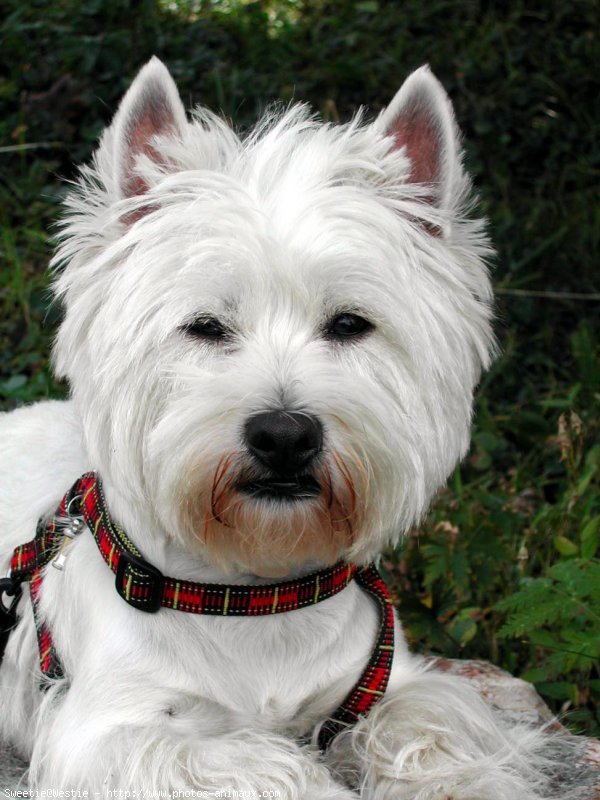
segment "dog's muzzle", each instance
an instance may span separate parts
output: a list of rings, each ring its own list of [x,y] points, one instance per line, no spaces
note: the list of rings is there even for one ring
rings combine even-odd
[[[303,412],[293,412],[282,410],[269,410],[249,417],[244,428],[244,442],[256,464],[268,471],[265,475],[239,481],[236,488],[243,493],[257,498],[289,500],[302,500],[317,497],[321,491],[321,485],[309,471],[323,447],[323,431],[321,423],[317,417]]]

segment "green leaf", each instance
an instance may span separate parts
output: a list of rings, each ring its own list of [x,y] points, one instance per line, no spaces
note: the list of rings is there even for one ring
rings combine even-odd
[[[581,556],[585,559],[591,559],[596,555],[600,541],[600,515],[591,519],[584,527],[581,533]]]
[[[598,607],[598,612],[600,616],[600,561],[593,559],[586,561],[577,559],[562,560],[552,566],[548,573],[551,578],[562,584],[560,588],[576,598],[592,598],[592,602]]]
[[[547,681],[550,676],[549,670],[544,667],[538,667],[526,671],[521,674],[520,677],[522,679],[532,683],[537,683],[543,681]]]
[[[452,554],[450,561],[451,570],[454,578],[455,585],[460,588],[466,586],[468,579],[468,562],[464,553],[460,552],[457,552]]]
[[[554,538],[554,545],[556,549],[561,555],[569,557],[577,555],[578,550],[576,545],[570,540],[563,536],[558,536]]]
[[[554,591],[552,581],[546,577],[537,579],[527,579],[523,581],[519,590],[496,604],[496,610],[512,612],[509,618],[502,626],[498,632],[498,638],[508,638],[516,636],[529,635],[534,630],[546,624],[555,624],[562,619],[563,614],[573,611],[573,602]]]
[[[477,633],[478,628],[477,623],[474,617],[481,611],[477,608],[464,608],[451,622],[448,628],[449,634],[463,647],[471,641]]]
[[[580,496],[584,494],[593,478],[597,473],[597,465],[592,463],[585,469],[578,483],[577,488],[577,494]]]
[[[528,638],[531,644],[542,647],[553,649],[556,645],[557,638],[555,633],[549,631],[544,629],[536,629],[529,631]]]
[[[379,3],[375,0],[363,0],[365,1],[356,3],[355,7],[358,12],[369,13],[377,13],[379,7]]]
[[[27,384],[27,376],[19,374],[13,376],[6,381],[0,384],[0,392],[6,395],[11,396],[24,386]]]
[[[498,438],[498,437],[491,433],[486,431],[483,431],[475,434],[474,439],[480,449],[485,452],[492,453],[501,447],[502,443]]]
[[[560,700],[569,700],[574,703],[576,703],[577,693],[577,687],[573,684],[563,681],[557,682],[537,683],[536,687],[541,694]]]

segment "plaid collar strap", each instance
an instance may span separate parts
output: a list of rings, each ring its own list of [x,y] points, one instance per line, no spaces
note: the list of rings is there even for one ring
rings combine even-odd
[[[0,606],[3,593],[18,600],[21,582],[29,581],[37,630],[42,674],[50,678],[63,675],[59,658],[55,652],[51,632],[37,614],[37,601],[46,565],[51,562],[60,570],[64,561],[63,544],[88,527],[92,533],[102,556],[116,576],[116,590],[129,605],[147,612],[155,612],[164,607],[192,613],[227,616],[259,616],[295,610],[316,604],[340,592],[354,579],[376,601],[380,614],[380,624],[370,658],[357,683],[340,706],[323,724],[318,735],[318,745],[324,752],[335,735],[368,713],[385,692],[391,671],[394,649],[394,616],[392,602],[384,582],[373,564],[361,568],[341,561],[327,569],[277,584],[249,585],[208,584],[176,579],[166,576],[144,559],[119,525],[109,517],[99,477],[93,472],[84,474],[63,498],[54,516],[39,520],[34,540],[15,548],[9,574],[0,587]]]
[[[116,576],[115,584],[117,592],[128,604],[145,612],[155,612],[164,607],[197,614],[226,616],[259,616],[286,612],[314,605],[333,596],[345,588],[354,578],[358,570],[356,565],[339,562],[332,567],[280,583],[253,585],[202,583],[165,576],[145,559],[123,530],[109,515],[100,480],[96,473],[90,472],[83,475],[62,500],[57,514],[48,522],[39,521],[35,539],[17,548],[14,552],[11,564],[11,577],[16,580],[22,579],[51,560],[60,567],[62,557],[60,551],[65,536],[73,535],[73,522],[82,527],[82,519],[92,533],[102,557]]]

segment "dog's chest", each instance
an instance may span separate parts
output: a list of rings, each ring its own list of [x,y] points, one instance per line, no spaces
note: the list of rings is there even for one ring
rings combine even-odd
[[[58,650],[69,673],[93,672],[97,681],[108,684],[119,682],[138,685],[139,703],[156,702],[160,709],[170,710],[196,703],[201,717],[204,703],[223,709],[223,717],[231,720],[232,727],[246,720],[273,729],[303,734],[338,707],[359,677],[371,654],[378,623],[377,611],[371,599],[355,584],[316,606],[272,616],[236,618],[203,616],[165,609],[151,615],[130,607],[115,593],[113,576],[94,550],[92,541],[84,542],[69,557],[64,573],[48,572],[45,601]],[[66,604],[79,613],[60,613]]]
[[[205,641],[190,642],[192,658],[187,660],[184,679],[200,686],[202,693],[232,709],[260,717],[263,722],[278,727],[301,715],[310,717],[312,712],[318,717],[325,707],[334,709],[354,680],[353,661],[360,661],[361,650],[368,651],[369,638],[364,649],[352,640],[352,626],[343,611],[337,621],[333,611],[316,615],[314,609],[307,613],[287,614],[275,619],[215,620],[212,626],[198,625],[199,638]],[[337,688],[342,683],[341,696]]]
[[[305,732],[339,705],[354,684],[369,658],[377,622],[376,613],[369,598],[365,597],[357,587],[351,587],[345,597],[332,598],[319,607],[266,618],[177,620],[187,627],[187,654],[182,658],[180,648],[175,659],[180,665],[176,682],[191,693],[196,692],[236,713],[241,713],[270,728]],[[162,632],[163,638],[171,637],[171,632]]]

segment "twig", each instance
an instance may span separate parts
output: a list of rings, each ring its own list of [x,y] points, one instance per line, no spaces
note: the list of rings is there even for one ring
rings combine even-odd
[[[519,289],[514,289],[498,287],[495,290],[496,294],[505,295],[535,297],[560,300],[600,301],[600,293],[586,293],[566,292]]]
[[[17,152],[36,149],[48,149],[65,146],[63,142],[39,142],[35,143],[26,143],[14,145],[0,146],[0,154]]]

